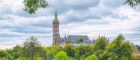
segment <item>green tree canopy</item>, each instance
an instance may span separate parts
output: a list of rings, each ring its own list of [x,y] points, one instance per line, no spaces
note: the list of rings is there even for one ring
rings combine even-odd
[[[9,53],[5,51],[1,50],[0,51],[0,58],[6,57],[6,59],[9,58],[7,59],[13,60],[13,59]]]
[[[57,46],[53,45],[52,46],[48,46],[47,49],[47,59],[51,59],[54,58],[57,53],[57,52],[61,51],[58,49],[61,49]]]
[[[91,55],[90,50],[91,52],[91,47],[88,45],[78,45],[76,48],[75,57],[78,59],[87,57],[87,56]]]
[[[59,52],[55,55],[56,60],[69,60],[69,58],[66,53],[67,52],[61,51]]]
[[[81,37],[77,39],[77,42],[84,42],[84,38]]]
[[[105,39],[101,37],[97,39],[93,47],[93,50],[94,52],[100,50],[105,50],[106,45],[107,47],[108,42],[105,40],[107,39]]]
[[[20,57],[18,56],[21,56],[21,53],[22,47],[19,45],[17,45],[11,49],[6,49],[6,50],[13,58],[13,60],[15,60]]]
[[[41,8],[45,8],[49,5],[48,4],[45,0],[24,0],[24,4],[25,8],[23,8],[23,11],[28,12],[30,14],[35,14],[38,9]]]
[[[132,46],[132,43],[128,42],[130,41],[125,41],[125,40],[122,34],[120,34],[117,36],[118,37],[114,39],[111,43],[106,46],[106,50],[104,52],[100,57],[105,60],[133,60],[132,56],[134,49]]]
[[[68,56],[73,57],[75,56],[75,49],[73,44],[72,43],[68,43],[70,44],[66,44],[64,47],[64,50],[67,54]]]

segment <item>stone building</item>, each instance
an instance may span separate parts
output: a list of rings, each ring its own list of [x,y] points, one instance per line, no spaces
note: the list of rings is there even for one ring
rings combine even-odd
[[[75,46],[79,45],[81,43],[77,42],[77,39],[81,37],[84,38],[84,43],[82,44],[87,44],[91,45],[95,43],[96,41],[97,40],[92,40],[92,41],[88,39],[90,38],[86,35],[68,35],[66,36],[65,34],[64,38],[62,38],[60,37],[59,28],[59,20],[57,18],[57,12],[55,12],[55,13],[54,17],[55,15],[53,22],[53,43],[51,44],[59,46],[65,46],[65,44],[70,43],[71,43]],[[102,37],[105,38],[105,37],[106,36]]]

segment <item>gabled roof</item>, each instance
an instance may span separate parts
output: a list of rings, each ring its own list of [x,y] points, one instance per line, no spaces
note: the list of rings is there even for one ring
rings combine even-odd
[[[75,41],[79,38],[81,37],[85,39],[83,40],[89,40],[88,36],[86,35],[67,35],[67,40],[74,41]]]

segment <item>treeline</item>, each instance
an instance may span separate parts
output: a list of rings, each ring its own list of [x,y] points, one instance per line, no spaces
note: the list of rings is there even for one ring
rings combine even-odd
[[[26,40],[23,44],[23,46],[17,45],[11,49],[1,50],[0,53],[0,60],[7,60],[5,59],[14,60],[140,60],[140,59],[139,59],[135,56],[133,54],[135,46],[133,45],[134,44],[128,41],[129,40],[125,41],[125,37],[124,39],[123,35],[119,34],[111,43],[108,43],[105,39],[101,38],[98,38],[94,45],[82,45],[82,44],[75,47],[74,46],[73,44],[66,44],[64,47],[52,45],[52,46],[45,47],[47,46],[41,46],[40,42],[36,40],[38,39],[33,37],[33,36]]]

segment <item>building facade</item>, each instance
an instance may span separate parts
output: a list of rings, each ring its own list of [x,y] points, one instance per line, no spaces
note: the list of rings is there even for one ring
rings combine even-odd
[[[88,39],[90,38],[86,35],[68,35],[66,36],[65,34],[64,38],[62,38],[60,37],[59,28],[59,21],[57,17],[57,12],[55,12],[55,13],[54,17],[55,15],[53,22],[53,41],[52,45],[63,46],[65,46],[65,44],[70,43],[71,43],[76,46],[80,44],[81,43],[77,42],[77,39],[81,37],[84,38],[84,43],[82,44],[87,44],[91,45],[95,43],[96,41],[97,40],[92,40],[92,41]],[[106,38],[104,37],[106,36],[102,37],[102,38]],[[100,37],[100,36],[99,35],[99,37]]]

